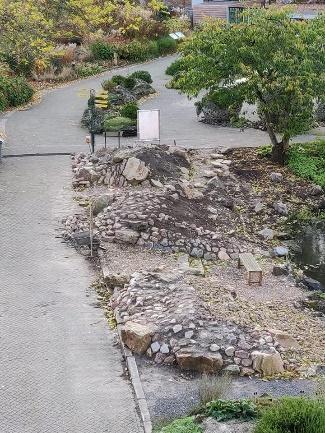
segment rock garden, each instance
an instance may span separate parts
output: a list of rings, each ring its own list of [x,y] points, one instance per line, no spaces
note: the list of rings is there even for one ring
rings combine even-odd
[[[296,224],[302,212],[317,216],[323,210],[324,196],[322,187],[297,177],[287,168],[273,164],[254,149],[222,150],[188,150],[175,146],[154,145],[136,146],[117,149],[101,149],[95,155],[77,154],[72,158],[73,184],[81,211],[64,219],[65,237],[86,254],[96,253],[104,272],[105,288],[101,295],[120,327],[123,343],[137,355],[156,365],[175,366],[181,370],[208,373],[226,372],[232,375],[267,377],[318,376],[325,361],[323,347],[325,339],[324,318],[321,308],[323,298],[315,302],[315,293],[307,292],[308,280],[290,259]],[[238,268],[238,256],[244,252],[252,253],[263,270],[263,284],[247,284],[244,268]]]
[[[84,112],[81,121],[82,126],[97,134],[104,132],[122,132],[125,136],[134,135],[137,133],[136,123],[138,106],[138,102],[156,93],[151,85],[152,79],[148,72],[139,70],[125,77],[121,75],[115,75],[109,80],[102,81],[102,91],[98,96],[92,95],[88,102],[88,107]]]

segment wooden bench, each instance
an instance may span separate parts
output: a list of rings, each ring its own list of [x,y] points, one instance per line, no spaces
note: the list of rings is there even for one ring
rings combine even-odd
[[[240,253],[239,256],[238,263],[238,267],[242,266],[246,267],[248,284],[257,283],[261,285],[262,283],[262,278],[263,274],[262,270],[260,266],[257,262],[254,257],[251,253]]]

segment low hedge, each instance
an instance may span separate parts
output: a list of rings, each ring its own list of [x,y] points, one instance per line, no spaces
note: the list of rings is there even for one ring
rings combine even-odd
[[[168,36],[166,36],[156,40],[148,41],[142,41],[134,40],[129,43],[117,46],[116,49],[118,53],[120,58],[132,62],[141,62],[152,59],[161,55],[170,54],[176,52],[177,44],[175,40]]]
[[[20,105],[24,104],[30,101],[33,95],[34,91],[25,78],[21,77],[10,77],[0,76],[0,111],[5,110],[11,107],[16,107]]]

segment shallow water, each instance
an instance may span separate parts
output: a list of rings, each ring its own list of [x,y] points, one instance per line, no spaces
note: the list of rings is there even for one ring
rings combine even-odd
[[[325,286],[325,221],[321,221],[305,227],[301,232],[299,232],[295,240],[297,243],[294,254],[294,260],[304,271],[306,275],[317,280]]]

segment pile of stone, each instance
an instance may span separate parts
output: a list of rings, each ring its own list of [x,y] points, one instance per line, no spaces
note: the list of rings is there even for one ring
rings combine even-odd
[[[153,272],[144,271],[135,273],[131,277],[111,275],[106,277],[108,284],[122,281],[121,287],[116,287],[111,301],[111,305],[122,328],[121,334],[124,344],[135,353],[139,355],[145,355],[158,364],[177,364],[181,369],[202,372],[213,373],[222,370],[231,374],[272,376],[283,373],[285,368],[290,368],[290,364],[284,360],[285,351],[280,342],[288,343],[288,337],[279,331],[250,329],[241,327],[224,318],[213,320],[205,306],[198,297],[194,288],[187,284],[184,277],[190,269],[178,268],[170,271],[160,270]],[[129,283],[124,284],[129,278]]]
[[[112,151],[108,150],[97,155],[87,155],[83,153],[79,153],[73,156],[72,166],[74,174],[73,187],[88,187],[94,185],[106,185],[110,187],[120,187],[141,184],[147,180],[151,179],[151,183],[156,186],[162,186],[160,179],[162,180],[177,179],[183,175],[188,173],[189,164],[187,152],[173,146],[143,146],[141,147],[120,149]]]
[[[211,219],[208,226],[206,220],[207,210],[204,203],[199,200],[188,199],[182,192],[169,184],[166,188],[155,189],[150,188],[138,190],[126,189],[116,192],[112,191],[97,197],[92,202],[92,206],[94,218],[94,233],[102,243],[110,242],[136,245],[140,247],[167,253],[177,253],[182,252],[198,259],[211,260],[226,260],[237,259],[240,252],[259,251],[255,245],[237,239],[231,235],[223,234],[215,230],[215,222]],[[64,220],[67,232],[71,235],[87,229],[86,216],[77,215]]]

